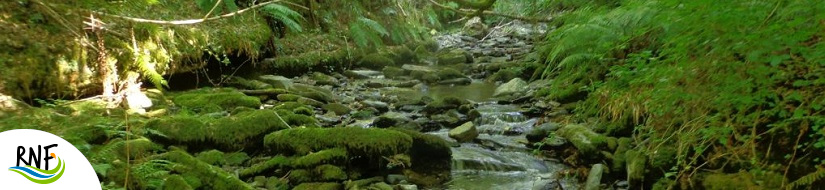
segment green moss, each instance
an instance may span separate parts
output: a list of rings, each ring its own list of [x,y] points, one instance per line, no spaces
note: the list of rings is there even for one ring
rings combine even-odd
[[[438,99],[429,103],[425,105],[423,111],[429,113],[440,113],[446,111],[450,109],[455,109],[459,107],[464,104],[468,104],[470,102],[469,101],[459,98],[451,96],[450,96],[439,99]]]
[[[323,106],[321,107],[325,110],[333,112],[338,115],[342,115],[349,114],[352,110],[352,109],[345,105],[340,103],[330,103]]]
[[[606,147],[607,141],[605,136],[592,131],[591,129],[583,125],[574,124],[570,124],[564,126],[557,131],[556,130],[556,134],[567,139],[580,151],[584,156],[592,158],[599,154],[600,148]]]
[[[453,50],[446,52],[444,52],[438,55],[438,64],[443,65],[461,64],[470,62],[467,58],[466,52],[462,50],[456,49],[457,50]]]
[[[672,146],[668,145],[663,145],[656,149],[652,154],[650,158],[650,167],[665,170],[670,169],[676,162],[677,152],[676,148]]]
[[[657,180],[657,182],[653,184],[652,189],[655,190],[667,190],[669,189],[676,184],[674,180],[668,178],[664,178],[664,177]]]
[[[210,124],[210,135],[212,136],[212,140],[218,145],[228,150],[238,150],[255,145],[259,145],[260,139],[265,135],[274,131],[287,128],[282,122],[278,121],[276,113],[271,110],[255,110],[257,111],[244,112],[237,115],[223,118],[216,120]]]
[[[320,123],[312,116],[305,115],[301,114],[296,114],[292,113],[281,110],[277,112],[283,120],[291,126],[294,127],[298,127],[302,126],[307,127],[320,127]],[[272,121],[277,121],[278,119],[276,118]]]
[[[293,128],[291,129],[283,130],[270,134],[265,137],[264,144],[268,147],[272,148],[277,151],[284,151],[293,152],[301,155],[305,155],[311,151],[318,151],[331,148],[342,148],[346,149],[350,156],[366,156],[370,157],[383,156],[387,156],[405,152],[412,146],[412,139],[410,136],[400,132],[383,129],[341,128]]]
[[[374,116],[374,112],[369,110],[361,110],[352,114],[352,117],[358,119],[367,119],[373,116]]]
[[[322,165],[315,167],[315,172],[320,180],[325,181],[338,181],[345,180],[347,179],[347,175],[342,169],[338,167],[333,165],[325,164],[326,165]]]
[[[199,160],[185,152],[178,150],[174,150],[160,155],[157,157],[172,162],[177,163],[176,167],[172,167],[173,171],[182,175],[186,178],[186,176],[193,176],[200,179],[199,181],[206,187],[210,189],[253,189],[251,186],[219,168]]]
[[[78,126],[65,129],[61,135],[61,137],[65,139],[69,139],[76,138],[82,140],[91,144],[99,144],[108,139],[108,136],[103,128],[98,125],[83,124],[79,124]]]
[[[407,74],[406,71],[400,68],[396,67],[386,67],[382,69],[382,72],[386,78],[395,79],[399,78],[406,75]]]
[[[292,94],[279,94],[278,96],[277,94],[277,99],[281,101],[296,101],[303,96]]]
[[[505,82],[518,77],[522,75],[522,69],[518,68],[505,68],[507,69],[502,69],[497,71],[486,79],[489,82],[499,82],[497,81]]]
[[[213,90],[209,89],[202,89],[182,93],[173,98],[174,103],[185,108],[198,112],[213,112],[215,107],[216,106],[224,110],[228,110],[237,107],[243,107],[258,108],[261,104],[260,99],[255,97],[247,96],[237,91],[230,89],[217,89]]]
[[[456,69],[450,68],[446,68],[438,71],[438,76],[439,80],[453,79],[456,78],[467,78],[462,72]]]
[[[321,151],[310,153],[306,155],[298,157],[291,162],[292,167],[306,168],[316,166],[322,164],[338,163],[346,161],[348,155],[345,149],[341,148],[333,148],[331,149],[321,150]]]
[[[293,113],[303,115],[310,116],[314,116],[315,113],[313,109],[306,107],[300,107],[293,110]]]
[[[647,162],[647,156],[642,152],[635,150],[628,150],[625,155],[627,161],[626,170],[627,175],[627,179],[631,186],[637,186],[641,185],[644,181],[646,164]]]
[[[315,180],[315,177],[312,171],[304,169],[294,169],[290,171],[288,178],[289,179],[291,183],[299,183],[310,182]]]
[[[243,164],[246,161],[250,158],[248,154],[244,152],[235,152],[231,153],[225,153],[224,155],[225,165],[235,166]]]
[[[274,170],[276,168],[280,168],[291,165],[292,160],[286,157],[282,156],[276,156],[272,158],[260,163],[255,164],[249,167],[243,169],[238,172],[239,176],[243,177],[247,177],[257,175],[265,172]]]
[[[288,89],[291,93],[323,102],[327,103],[333,101],[333,96],[331,90],[316,86],[297,83],[292,85]]]
[[[320,107],[324,105],[324,103],[316,100],[304,97],[302,97],[298,99],[297,98],[296,102],[306,105],[308,105],[316,107]]]
[[[352,181],[347,181],[346,184],[346,189],[354,189],[363,188],[368,186],[373,183],[382,182],[384,181],[384,178],[380,176],[376,176],[376,177],[369,178],[356,180]]]
[[[302,183],[292,189],[294,190],[342,190],[343,186],[339,183]]]
[[[626,156],[626,152],[632,148],[631,145],[632,139],[625,137],[618,139],[618,145],[613,155],[614,157],[611,166],[611,170],[614,172],[620,172],[624,171],[626,164],[627,159]]]
[[[702,184],[705,189],[710,190],[725,190],[748,189],[763,189],[753,182],[753,177],[750,173],[744,172],[738,172],[740,173],[728,174],[712,174],[708,175],[703,179]]]
[[[303,104],[296,102],[281,102],[281,103],[274,107],[274,109],[279,110],[286,110],[290,111],[303,107],[311,109],[311,108]]]
[[[251,89],[255,90],[260,89],[268,89],[273,87],[269,84],[261,81],[245,79],[240,77],[233,77],[231,81],[230,80],[230,84],[236,87],[244,89]]]
[[[393,130],[405,133],[413,138],[413,145],[409,152],[409,153],[412,158],[412,166],[423,168],[429,167],[450,170],[451,156],[452,152],[450,146],[447,141],[439,137],[410,130],[397,128],[390,128]]]
[[[178,175],[174,174],[176,175],[170,175],[164,179],[163,186],[162,190],[192,190],[195,188],[193,188],[187,183],[186,182],[182,176]]]
[[[174,143],[181,143],[188,144],[205,142],[209,136],[207,125],[199,118],[192,116],[178,115],[180,116],[176,116],[158,119],[154,119],[146,123],[145,127],[148,129],[154,130],[160,133],[162,139],[168,140]]]
[[[225,161],[225,155],[223,152],[216,150],[210,150],[202,152],[201,152],[197,154],[196,155],[197,158],[202,161],[211,165],[223,165]]]
[[[391,66],[395,65],[395,61],[394,60],[383,55],[376,53],[375,53],[364,56],[359,63],[359,66],[372,69],[381,69],[387,66]]]

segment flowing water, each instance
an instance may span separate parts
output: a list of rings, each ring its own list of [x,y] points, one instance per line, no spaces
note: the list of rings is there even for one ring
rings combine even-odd
[[[482,116],[474,121],[481,133],[475,142],[464,143],[452,148],[452,180],[445,184],[446,189],[554,189],[560,186],[564,189],[578,189],[575,179],[559,179],[554,175],[568,167],[558,162],[542,160],[533,155],[530,149],[523,144],[526,140],[522,132],[530,129],[535,125],[536,119],[526,117],[520,113],[518,107],[511,105],[502,105],[491,103],[483,103],[477,109]],[[455,141],[448,137],[448,128],[430,133],[453,142]],[[452,94],[466,93],[463,91],[456,91]]]

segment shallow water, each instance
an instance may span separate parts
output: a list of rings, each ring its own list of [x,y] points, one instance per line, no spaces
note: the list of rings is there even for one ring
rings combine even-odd
[[[426,94],[433,98],[438,99],[451,96],[466,99],[477,102],[490,101],[496,88],[497,87],[495,83],[491,83],[479,81],[474,81],[468,85],[439,85],[431,86],[426,92],[425,90]]]

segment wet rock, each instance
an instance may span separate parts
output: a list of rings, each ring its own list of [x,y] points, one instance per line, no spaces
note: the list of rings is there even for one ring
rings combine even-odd
[[[511,95],[525,90],[527,85],[527,83],[523,80],[519,78],[515,78],[504,84],[495,89],[494,96],[499,97],[507,95]]]
[[[359,79],[363,79],[376,78],[381,76],[382,74],[381,72],[370,70],[348,70],[344,72],[344,75],[351,78]]]
[[[585,158],[592,158],[597,157],[599,152],[600,148],[605,147],[607,143],[606,137],[593,131],[589,128],[583,125],[575,124],[568,124],[556,131],[556,134],[570,141]]]
[[[419,72],[433,72],[437,71],[427,66],[423,66],[406,64],[401,66],[402,69],[407,71],[408,72],[418,71]]]
[[[454,115],[448,114],[439,114],[431,116],[431,121],[436,123],[440,125],[440,126],[449,127],[453,127],[457,125],[461,122],[461,118],[455,117]]]
[[[360,102],[366,106],[374,108],[382,112],[385,112],[389,110],[389,106],[387,103],[379,101],[369,100],[365,100],[365,101]]]
[[[450,138],[452,138],[460,142],[469,142],[476,138],[479,134],[475,127],[475,126],[472,122],[468,122],[460,126],[450,130],[448,134]]]
[[[315,115],[316,119],[323,123],[330,124],[335,124],[341,121],[339,117],[335,116],[321,115]]]
[[[561,127],[558,123],[548,122],[535,127],[526,135],[527,140],[530,142],[538,142],[548,136],[551,132],[554,132]]]
[[[381,128],[385,128],[398,126],[412,121],[409,117],[401,113],[397,112],[388,112],[380,116],[373,122],[373,126],[376,127]]]
[[[586,180],[584,189],[587,190],[597,190],[601,189],[600,187],[601,183],[601,179],[606,167],[602,164],[594,164],[590,170],[589,174]]]
[[[532,189],[533,190],[552,190],[557,189],[561,186],[554,180],[546,179],[540,179],[542,180],[535,181],[533,186]]]
[[[340,103],[331,103],[324,105],[321,107],[325,110],[333,112],[338,115],[342,115],[349,114],[352,110],[352,109],[345,105]]]
[[[470,102],[469,101],[454,97],[450,96],[451,97],[445,97],[445,98],[430,102],[430,103],[426,104],[426,105],[422,111],[433,114],[434,113],[441,113],[446,111],[447,110],[451,109],[455,109],[459,107],[464,104],[468,104]]]
[[[395,85],[395,87],[405,88],[409,88],[422,83],[418,80],[407,80],[402,82],[401,82]]]
[[[418,186],[417,186],[413,184],[402,184],[398,185],[399,189],[404,190],[418,190]]]

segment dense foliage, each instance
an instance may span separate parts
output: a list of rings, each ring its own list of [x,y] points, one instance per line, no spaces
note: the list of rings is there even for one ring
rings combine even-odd
[[[682,188],[692,188],[705,170],[732,173],[742,170],[759,179],[777,175],[784,176],[779,184],[768,184],[769,180],[758,180],[761,186],[780,185],[790,187],[810,185],[822,176],[821,168],[825,165],[825,139],[823,135],[825,99],[822,93],[825,88],[825,43],[822,39],[825,28],[825,7],[821,1],[688,1],[667,0],[644,1],[627,0],[595,5],[583,5],[575,1],[553,1],[567,10],[556,21],[559,28],[548,35],[546,44],[540,52],[545,69],[536,73],[534,77],[555,78],[544,95],[569,102],[582,100],[576,110],[580,118],[601,117],[601,130],[610,135],[634,137],[638,149],[647,153],[654,170],[650,177],[676,180]]]

